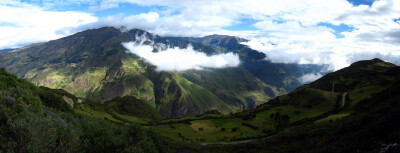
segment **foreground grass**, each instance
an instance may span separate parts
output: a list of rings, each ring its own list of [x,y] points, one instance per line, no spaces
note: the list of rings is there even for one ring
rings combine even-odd
[[[249,137],[254,137],[266,135],[260,130],[253,129],[242,125],[242,118],[223,118],[221,119],[215,119],[199,120],[191,121],[188,123],[184,123],[166,124],[154,126],[152,128],[159,133],[169,137],[175,140],[182,141],[205,142],[230,141],[234,139]]]

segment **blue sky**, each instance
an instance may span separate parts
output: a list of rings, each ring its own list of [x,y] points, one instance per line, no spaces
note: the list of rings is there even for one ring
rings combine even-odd
[[[100,18],[104,18],[108,16],[123,16],[136,15],[149,12],[166,10],[169,8],[159,5],[155,5],[145,6],[136,4],[121,2],[123,3],[118,3],[118,7],[113,7],[108,9],[100,10],[94,10],[90,8],[97,5],[101,5],[101,2],[95,2],[93,3],[73,3],[61,5],[56,5],[47,9],[53,11],[76,11],[87,12],[91,13],[95,16]],[[237,21],[238,22],[228,26],[223,26],[222,29],[232,31],[245,31],[258,30],[253,25],[260,20],[256,20],[248,18],[244,18]],[[332,33],[338,38],[343,38],[344,36],[339,33],[347,31],[353,31],[354,27],[347,25],[343,24],[339,25],[335,25],[327,23],[321,23],[317,25],[321,26],[325,26],[333,29]],[[348,2],[356,6],[362,5],[366,5],[371,6],[374,0],[348,0]],[[37,2],[33,1],[32,3],[39,5],[43,5],[42,1]],[[21,2],[26,2],[28,3],[32,1],[28,0],[24,0]]]
[[[191,36],[196,37],[214,34],[234,35],[250,40],[244,44],[267,54],[267,59],[276,62],[310,64],[330,64],[332,69],[339,69],[357,60],[377,57],[396,62],[400,54],[400,20],[400,0],[295,0],[250,0],[196,0],[192,1],[180,0],[150,0],[146,1],[134,0],[0,0],[0,14],[8,14],[0,16],[0,49],[20,47],[27,44],[57,39],[84,30],[106,26],[124,27],[128,29],[139,28],[161,36]]]
[[[82,4],[62,5],[54,7],[49,10],[60,11],[75,11],[90,12],[99,18],[103,18],[108,16],[117,15],[129,16],[130,15],[137,15],[141,13],[145,13],[155,11],[160,11],[168,9],[167,7],[159,6],[155,5],[149,6],[145,6],[136,4],[126,3],[119,3],[117,7],[112,8],[103,10],[97,10],[95,11],[90,9],[91,4],[84,3]],[[222,27],[222,29],[232,31],[241,31],[258,30],[253,25],[259,20],[245,18],[238,21],[238,22],[232,25]],[[344,36],[339,33],[347,31],[351,31],[355,28],[346,24],[335,25],[327,23],[320,23],[319,26],[325,26],[333,29],[332,33],[338,38],[343,38]],[[371,6],[375,0],[348,0],[348,2],[356,6],[362,5],[366,5]]]

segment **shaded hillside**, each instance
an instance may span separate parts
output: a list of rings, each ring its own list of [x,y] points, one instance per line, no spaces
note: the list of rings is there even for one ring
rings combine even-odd
[[[2,49],[1,51],[0,49],[0,53],[9,52],[14,50],[16,49]]]
[[[400,151],[400,147],[398,146],[400,137],[399,133],[400,125],[397,121],[400,114],[400,105],[399,98],[400,84],[398,79],[394,85],[371,98],[363,100],[354,108],[354,112],[350,115],[339,120],[322,124],[309,124],[302,126],[298,126],[267,139],[254,143],[223,147],[219,146],[214,146],[207,149],[210,152],[325,152],[379,152],[392,153]]]

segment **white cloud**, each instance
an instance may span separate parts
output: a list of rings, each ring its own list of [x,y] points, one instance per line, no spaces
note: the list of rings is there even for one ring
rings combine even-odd
[[[233,67],[237,66],[240,62],[238,55],[232,53],[220,54],[216,55],[208,56],[204,53],[196,51],[189,45],[186,49],[181,49],[177,47],[173,48],[165,48],[157,47],[160,51],[156,53],[153,51],[155,43],[143,38],[133,42],[129,42],[123,43],[123,46],[128,49],[129,52],[137,55],[145,59],[149,62],[157,66],[157,70],[162,71],[182,71],[192,69],[214,68]],[[157,46],[161,46],[158,43]]]
[[[322,77],[322,74],[318,73],[310,73],[308,74],[304,74],[304,75],[300,77],[300,81],[303,83],[309,83],[314,81]]]
[[[294,41],[289,39],[269,38],[254,38],[249,41],[242,43],[249,46],[253,49],[260,51],[266,54],[268,59],[273,62],[282,63],[316,64],[325,64],[329,65],[328,69],[331,71],[340,69],[348,66],[352,63],[361,60],[365,60],[375,58],[380,58],[396,64],[400,64],[400,46],[376,42],[362,43],[348,43],[346,39],[342,39],[336,40],[337,39],[314,41]],[[318,38],[318,34],[317,36],[314,38]]]
[[[5,48],[20,47],[27,44],[37,42],[46,41],[59,38],[71,34],[68,28],[76,27],[97,21],[97,18],[88,13],[67,11],[66,12],[48,11],[40,7],[28,4],[15,1],[4,1],[0,3],[0,14],[2,14],[0,17],[0,48]]]
[[[113,8],[117,8],[119,7],[118,3],[101,3],[98,5],[90,6],[88,9],[92,11],[100,11],[109,9]]]

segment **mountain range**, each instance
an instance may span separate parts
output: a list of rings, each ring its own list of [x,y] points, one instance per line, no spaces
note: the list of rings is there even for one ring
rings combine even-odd
[[[254,50],[243,44],[247,40],[233,36],[215,35],[194,38],[184,37],[162,37],[137,29],[126,31],[110,27],[87,30],[73,35],[52,41],[34,44],[8,52],[0,53],[0,62],[2,67],[22,78],[29,80],[37,85],[57,89],[62,89],[78,97],[101,103],[111,100],[117,97],[132,96],[144,101],[158,112],[163,118],[171,118],[198,115],[211,110],[216,110],[224,114],[234,113],[242,110],[251,109],[277,96],[288,93],[302,84],[300,77],[305,74],[321,71],[324,66],[273,63],[264,59],[268,58],[265,54]],[[129,53],[122,43],[127,42],[138,41],[144,37],[147,41],[143,43],[153,42],[154,52],[158,52],[161,46],[184,48],[192,46],[194,50],[205,53],[209,56],[224,53],[233,53],[239,56],[241,64],[235,67],[217,68],[205,68],[201,70],[173,71],[158,71],[156,66],[135,54]]]

